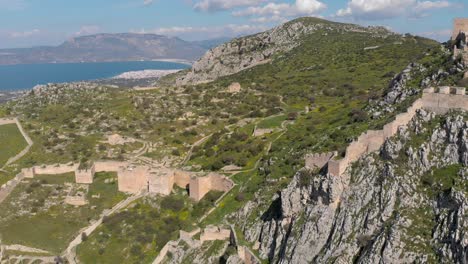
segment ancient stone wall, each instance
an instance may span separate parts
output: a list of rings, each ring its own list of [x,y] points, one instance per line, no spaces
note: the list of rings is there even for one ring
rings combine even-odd
[[[321,169],[322,168],[336,155],[336,152],[327,152],[329,153],[311,154],[306,155],[305,160],[305,166],[312,169],[317,168]]]
[[[30,168],[23,168],[21,171],[25,178],[34,178],[35,174],[36,176],[35,169],[34,167]]]
[[[196,201],[200,201],[209,191],[214,190],[225,192],[229,191],[235,184],[228,178],[222,175],[221,175],[215,173],[211,173],[204,177],[191,177],[189,186],[190,190],[190,197]]]
[[[108,161],[96,161],[94,164],[95,168],[95,172],[118,172],[120,167],[126,167],[130,165],[126,162],[116,161],[106,160]]]
[[[85,197],[81,196],[67,196],[65,199],[65,203],[70,205],[77,206],[83,206],[87,204],[88,204],[88,202]]]
[[[150,168],[145,166],[129,166],[127,167],[119,168],[118,173],[118,190],[122,192],[132,193],[135,194],[148,189],[148,176]]]
[[[243,246],[239,246],[238,249],[238,255],[241,260],[246,264],[258,264],[262,263],[247,247]]]
[[[231,235],[231,230],[229,229],[223,229],[218,227],[212,226],[208,226],[210,227],[205,228],[201,234],[200,236],[200,240],[203,244],[204,241],[223,240],[229,240]]]
[[[175,184],[181,188],[186,188],[189,186],[191,177],[190,173],[183,171],[179,170],[175,170],[177,171],[174,171],[174,180]]]
[[[45,175],[56,175],[74,172],[78,169],[79,164],[58,164],[54,165],[50,165],[36,166],[34,167],[35,173],[36,175],[40,174]]]
[[[211,190],[213,190],[225,192],[229,191],[234,185],[234,183],[228,178],[222,175],[214,173],[210,173],[208,176],[210,177],[211,185]]]
[[[14,118],[0,118],[0,125],[14,124],[16,123],[16,119]]]
[[[95,165],[92,165],[90,168],[86,169],[81,169],[83,170],[77,169],[75,172],[75,182],[81,184],[92,184],[93,182],[94,177],[95,173]]]
[[[452,109],[457,109],[468,110],[468,97],[466,94],[466,88],[458,87],[446,87],[439,87],[437,93],[434,88],[425,89],[422,98],[415,101],[412,106],[408,108],[406,112],[397,115],[394,121],[384,126],[384,130],[373,131],[369,131],[363,134],[355,141],[350,144],[346,151],[345,157],[340,160],[330,160],[328,163],[328,171],[331,175],[338,176],[342,175],[350,164],[356,161],[362,156],[376,151],[380,149],[386,139],[396,135],[399,127],[407,125],[413,118],[416,114],[417,110],[423,108],[441,114],[445,113]]]
[[[455,40],[461,31],[462,32],[468,33],[468,18],[456,18],[454,21],[454,29],[452,35],[452,40]]]
[[[159,170],[149,171],[151,172],[147,175],[148,187],[149,185],[148,190],[150,193],[164,195],[170,195],[172,191],[174,183],[174,174],[172,170],[166,169],[157,169]]]
[[[207,176],[205,177],[193,177],[190,179],[190,183],[189,188],[190,198],[191,198],[196,201],[200,201],[211,189],[211,177]]]

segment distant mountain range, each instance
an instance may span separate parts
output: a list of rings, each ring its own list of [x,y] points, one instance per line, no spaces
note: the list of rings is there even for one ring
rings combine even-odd
[[[223,38],[201,41],[189,42],[176,37],[171,37],[153,34],[120,33],[122,34],[98,34],[94,35],[77,37],[69,40],[58,46],[53,47],[51,46],[28,48],[12,49],[0,49],[0,65],[43,63],[97,62],[124,61],[154,60],[161,59],[170,59],[188,61],[193,61],[199,58],[209,49],[229,40],[228,38]]]

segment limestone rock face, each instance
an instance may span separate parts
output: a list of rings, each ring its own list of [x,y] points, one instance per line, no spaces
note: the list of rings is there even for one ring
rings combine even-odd
[[[262,221],[248,222],[252,209],[261,205],[262,201],[254,199],[236,214],[236,220],[246,239],[250,242],[259,244],[258,252],[260,257],[272,263],[389,263],[434,262],[466,263],[468,256],[468,238],[466,234],[468,222],[466,218],[468,197],[466,190],[466,181],[468,174],[466,163],[468,152],[468,115],[464,113],[453,113],[441,118],[442,122],[433,114],[420,110],[406,129],[400,129],[398,136],[388,140],[382,148],[379,154],[371,154],[361,159],[354,165],[347,178],[339,178],[324,174],[319,174],[303,169],[298,172],[288,186],[274,197],[270,205],[260,218]],[[433,193],[439,187],[438,183],[433,183],[432,187],[424,187],[422,180],[438,168],[446,168],[453,165],[459,166],[455,175],[446,175],[453,178],[454,187]]]

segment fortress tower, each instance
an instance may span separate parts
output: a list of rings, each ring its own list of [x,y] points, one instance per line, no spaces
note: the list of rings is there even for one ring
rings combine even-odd
[[[454,21],[454,26],[452,36],[452,40],[455,40],[461,32],[467,33],[468,35],[468,18],[456,18]]]

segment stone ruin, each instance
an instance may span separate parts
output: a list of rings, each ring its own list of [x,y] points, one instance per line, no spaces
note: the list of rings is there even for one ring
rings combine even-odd
[[[452,109],[459,109],[468,111],[468,95],[466,95],[466,88],[462,87],[451,87],[445,86],[438,88],[438,91],[434,88],[425,89],[421,98],[415,101],[411,107],[409,107],[405,113],[398,114],[393,122],[386,124],[382,130],[371,130],[364,133],[351,143],[346,150],[345,157],[341,159],[333,158],[332,153],[316,154],[310,154],[305,157],[306,163],[306,167],[313,168],[323,168],[327,165],[328,173],[334,176],[341,176],[351,164],[363,156],[379,150],[387,139],[396,135],[399,127],[407,125],[413,118],[416,114],[417,110],[424,109],[440,114],[446,113]]]
[[[232,94],[239,93],[241,91],[241,87],[240,83],[236,82],[235,82],[230,85],[229,86],[227,90],[228,93],[234,93]]]
[[[468,64],[468,18],[458,18],[454,20],[454,27],[451,39],[453,44],[454,53],[454,57],[462,56],[463,61],[467,64]]]
[[[21,173],[27,178],[33,178],[37,175],[57,175],[74,172],[75,174],[75,182],[81,184],[92,184],[96,172],[116,172],[118,180],[118,191],[135,194],[146,191],[153,194],[166,195],[170,195],[173,189],[174,184],[181,188],[189,189],[190,198],[196,201],[200,201],[209,191],[213,190],[225,192],[229,191],[234,185],[230,179],[222,175],[215,173],[203,174],[205,173],[196,173],[162,167],[154,167],[139,165],[133,165],[126,162],[110,161],[98,161],[88,166],[82,166],[79,164],[62,164],[43,166],[37,166],[30,168],[24,168]]]

